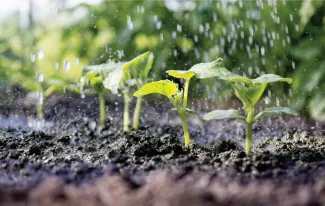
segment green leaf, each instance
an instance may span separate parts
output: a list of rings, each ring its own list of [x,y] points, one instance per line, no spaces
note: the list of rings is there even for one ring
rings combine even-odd
[[[92,65],[83,67],[82,76],[86,77],[87,79],[88,77],[90,78],[93,76],[97,76],[99,75],[103,77],[104,79],[107,75],[107,74],[119,67],[124,65],[126,63],[122,62],[119,62],[121,63],[108,63],[97,65]]]
[[[83,69],[83,77],[89,81],[91,86],[95,89],[96,92],[102,92],[104,88],[104,87],[111,90],[113,94],[117,94],[117,89],[121,87],[119,85],[123,76],[123,67],[125,63],[106,63],[106,64],[87,66],[86,65]]]
[[[137,96],[142,96],[154,93],[158,93],[166,96],[171,99],[173,96],[179,92],[180,92],[178,89],[178,84],[168,80],[159,80],[161,81],[157,81],[149,83],[145,85],[133,94],[133,96],[139,97]]]
[[[121,83],[123,76],[124,72],[123,67],[124,64],[120,65],[115,65],[118,66],[114,68],[114,69],[107,73],[107,75],[103,82],[104,87],[107,89],[112,90],[110,91],[114,94],[116,94],[118,93],[118,89],[121,88]]]
[[[296,111],[290,108],[282,107],[271,107],[273,108],[268,108],[261,112],[255,116],[254,121],[256,121],[269,116],[278,115],[286,114],[291,115],[297,116],[299,114]]]
[[[240,114],[241,113],[237,110],[231,109],[229,110],[215,110],[204,115],[203,119],[207,121],[214,120],[231,119],[240,119],[245,120],[246,118]]]
[[[248,84],[253,84],[252,80],[248,79],[250,78],[243,77],[239,75],[232,72],[225,68],[222,58],[219,58],[213,62],[206,63],[202,63],[194,65],[189,71],[191,71],[195,72],[197,78],[202,79],[217,77],[221,79],[225,80],[229,82],[242,82]]]
[[[220,72],[224,71],[225,67],[224,69],[223,59],[222,58],[218,58],[218,59],[212,62],[203,63],[195,64],[195,65],[191,67],[189,71],[194,72],[197,78],[202,79],[211,78],[219,76]]]
[[[254,106],[258,101],[262,95],[265,90],[267,83],[263,83],[261,84],[255,84],[251,86],[247,86],[239,84],[234,84],[232,85],[235,91],[235,95],[242,101],[244,105],[244,109],[248,109],[254,107]]]
[[[176,78],[178,78],[189,79],[195,75],[195,73],[191,71],[177,70],[169,70],[167,71],[166,71],[168,75],[172,76]]]
[[[131,78],[140,79],[143,83],[147,81],[146,80],[150,71],[151,67],[152,68],[154,57],[153,53],[149,52],[147,52],[145,53],[140,55],[128,62],[124,65],[125,72],[130,72],[130,74]]]
[[[286,82],[290,84],[292,83],[292,79],[290,78],[284,78],[278,75],[272,74],[267,74],[263,75],[255,79],[253,79],[254,84],[261,83],[265,83],[282,82]]]

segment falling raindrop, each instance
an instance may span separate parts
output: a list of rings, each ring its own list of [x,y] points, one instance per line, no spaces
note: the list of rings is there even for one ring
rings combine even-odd
[[[133,28],[133,23],[131,19],[130,15],[127,15],[127,28],[130,30],[134,29]]]
[[[173,31],[172,34],[172,38],[176,39],[177,35],[175,31]]]
[[[35,54],[31,53],[31,54],[30,58],[31,62],[35,62],[36,56]]]
[[[70,62],[66,59],[64,59],[63,63],[63,67],[65,71],[69,71],[70,69]]]
[[[59,62],[56,62],[54,65],[54,69],[57,70],[59,69]]]
[[[37,82],[41,83],[42,82],[44,81],[44,75],[41,73],[37,75]]]
[[[39,51],[38,49],[37,56],[39,60],[40,60],[44,58],[44,51],[40,49]]]
[[[75,65],[78,66],[79,64],[79,58],[75,58]]]

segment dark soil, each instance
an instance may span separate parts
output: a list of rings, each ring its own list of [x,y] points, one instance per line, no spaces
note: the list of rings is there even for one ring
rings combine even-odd
[[[181,141],[182,131],[176,116],[164,110],[170,106],[159,101],[156,109],[145,103],[141,130],[127,133],[121,132],[121,122],[120,115],[123,105],[114,102],[108,103],[110,114],[106,128],[97,127],[96,120],[97,102],[92,99],[81,100],[74,97],[65,97],[48,101],[45,127],[35,128],[28,128],[19,117],[8,128],[0,129],[0,205],[194,205],[325,205],[325,149],[324,124],[297,118],[279,118],[266,120],[254,128],[255,134],[253,154],[246,156],[242,148],[244,129],[237,121],[213,122],[205,125],[200,118],[190,117],[191,133],[194,141],[189,149],[185,150]],[[4,120],[10,119],[13,115],[8,115]]]

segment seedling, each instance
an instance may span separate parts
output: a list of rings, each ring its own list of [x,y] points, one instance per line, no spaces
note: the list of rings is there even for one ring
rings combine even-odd
[[[116,95],[120,93],[124,96],[123,131],[129,131],[130,127],[130,122],[129,107],[131,100],[130,91],[134,85],[139,89],[148,81],[148,74],[152,66],[154,57],[151,52],[147,52],[141,55],[128,62],[113,63],[91,66],[92,72],[95,72],[96,75],[89,76],[96,79],[94,81],[97,88],[100,93],[104,88],[109,89],[112,93]],[[142,100],[141,96],[137,100],[136,107],[134,112],[133,121],[133,128],[138,130]]]
[[[37,106],[36,113],[37,111],[37,116],[40,120],[44,118],[44,102],[52,93],[57,92],[62,92],[66,90],[76,91],[76,86],[60,79],[53,78],[53,79],[46,80],[46,82],[40,81],[36,81],[31,79],[27,79],[22,83],[23,87],[32,91],[28,95],[28,97],[36,98],[37,100]]]
[[[243,104],[243,108],[247,113],[246,117],[241,114],[238,110],[230,109],[232,110],[216,110],[211,112],[204,115],[204,119],[208,121],[210,120],[233,119],[238,119],[243,120],[246,124],[246,135],[245,150],[248,155],[251,151],[252,134],[253,124],[259,120],[268,116],[286,114],[293,115],[297,115],[297,112],[289,108],[281,107],[276,107],[268,108],[258,114],[254,117],[255,106],[258,101],[261,97],[268,83],[279,82],[283,82],[292,83],[292,78],[284,78],[280,76],[273,74],[266,74],[259,77],[255,79],[250,79],[231,72],[225,68],[223,63],[223,59],[220,58],[215,61],[211,63],[206,63],[206,67],[193,67],[190,71],[195,72],[197,77],[202,79],[207,78],[217,77],[230,83],[235,91],[235,95],[241,100]]]
[[[83,88],[85,84],[89,83],[89,84],[94,90],[98,95],[99,103],[99,112],[100,110],[99,121],[100,125],[103,126],[105,125],[106,113],[105,103],[104,90],[103,81],[104,77],[104,73],[103,71],[111,69],[113,67],[105,67],[91,66],[87,66],[83,68],[83,72],[81,80],[81,92],[83,92]]]
[[[169,99],[175,108],[173,110],[177,112],[181,120],[182,125],[184,132],[184,139],[185,147],[188,147],[190,144],[190,136],[186,119],[187,115],[196,114],[196,111],[187,108],[188,95],[188,91],[190,79],[195,75],[195,72],[174,70],[170,70],[166,72],[171,76],[178,78],[185,79],[184,90],[179,90],[178,84],[168,80],[164,80],[152,82],[145,85],[133,94],[134,96],[139,97],[150,94],[156,93],[164,95]]]

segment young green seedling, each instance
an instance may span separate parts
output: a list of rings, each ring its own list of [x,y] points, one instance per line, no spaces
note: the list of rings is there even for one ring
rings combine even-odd
[[[131,101],[130,93],[130,89],[135,85],[139,90],[148,80],[148,76],[149,72],[152,67],[154,57],[151,52],[147,52],[142,54],[128,62],[124,63],[118,67],[113,70],[109,72],[104,81],[104,87],[111,90],[115,94],[120,90],[124,97],[123,131],[129,131],[130,118],[129,111],[129,105]],[[141,109],[142,99],[140,96],[137,100],[136,108],[134,113],[133,122],[133,128],[138,129],[140,113]]]
[[[184,132],[184,139],[185,147],[188,147],[190,144],[190,136],[187,122],[186,117],[191,114],[196,114],[196,111],[187,108],[188,95],[188,91],[190,79],[196,74],[194,72],[174,70],[170,70],[166,72],[172,76],[176,78],[181,78],[185,80],[184,91],[179,89],[177,84],[171,81],[167,80],[163,80],[149,83],[144,86],[134,93],[134,96],[138,97],[154,93],[165,95],[171,102],[175,108],[173,110],[177,112],[181,120],[182,125]]]
[[[139,89],[148,82],[148,75],[152,67],[154,56],[151,52],[147,52],[143,54],[126,63],[124,66],[125,70],[130,74],[128,74],[129,78],[134,79],[136,84],[137,89]],[[142,102],[142,96],[138,96],[137,99],[136,106],[134,111],[133,120],[133,126],[132,124],[133,129],[138,129]]]
[[[36,108],[37,116],[38,118],[43,119],[44,117],[44,100],[50,96],[53,92],[62,92],[66,90],[75,91],[77,90],[75,85],[74,84],[70,84],[67,82],[57,78],[53,78],[45,81],[46,82],[40,81],[35,81],[28,79],[26,80],[22,83],[24,87],[32,91],[28,95],[29,97],[33,97],[37,99],[37,110]]]
[[[226,119],[239,119],[243,120],[246,124],[246,135],[245,150],[248,155],[251,151],[252,133],[253,125],[255,122],[265,117],[273,115],[287,114],[292,115],[297,115],[297,112],[289,108],[280,107],[276,107],[268,108],[261,112],[255,116],[255,106],[256,104],[263,94],[268,83],[279,82],[284,82],[291,83],[293,79],[289,78],[284,78],[280,76],[273,74],[266,74],[259,77],[255,79],[250,79],[231,72],[225,68],[223,63],[223,59],[219,58],[206,67],[194,67],[189,70],[195,72],[197,77],[202,79],[207,78],[217,77],[230,83],[235,91],[235,95],[241,100],[243,104],[243,108],[247,113],[246,117],[241,114],[238,110],[216,110],[206,114],[204,117],[205,120]]]
[[[86,68],[92,72],[85,72],[85,76],[90,82],[90,83],[100,95],[102,94],[105,88],[110,90],[114,94],[122,93],[124,97],[123,129],[125,131],[129,131],[129,127],[130,119],[129,110],[131,99],[130,94],[129,94],[132,87],[135,86],[139,89],[142,86],[148,81],[148,76],[149,72],[152,67],[154,57],[151,52],[147,52],[140,55],[132,60],[128,62],[115,63],[111,63],[91,66]],[[141,96],[137,100],[136,108],[134,113],[133,122],[133,128],[138,130],[142,100]],[[100,98],[101,123],[104,120],[105,115],[104,112],[104,100],[103,95]]]
[[[103,81],[105,72],[107,72],[111,70],[116,67],[100,65],[98,66],[87,66],[83,68],[83,71],[81,81],[81,92],[83,92],[83,88],[85,84],[89,84],[94,90],[98,95],[99,103],[99,113],[100,111],[99,118],[99,122],[101,126],[105,126],[106,112],[105,103],[104,90]]]

